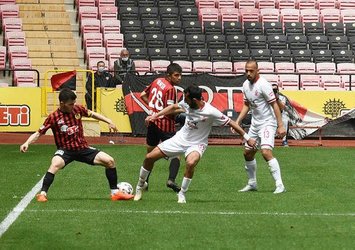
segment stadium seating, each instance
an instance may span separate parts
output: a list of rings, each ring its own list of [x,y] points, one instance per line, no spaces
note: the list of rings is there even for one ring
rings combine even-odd
[[[217,75],[221,76],[225,75],[230,76],[233,71],[233,66],[232,62],[228,61],[218,61],[214,62],[213,61],[212,68],[212,72],[216,74]]]
[[[151,62],[148,60],[135,60],[135,68],[139,75],[143,75],[151,71]]]
[[[212,72],[212,62],[210,61],[194,61],[193,64],[193,72],[197,73]]]

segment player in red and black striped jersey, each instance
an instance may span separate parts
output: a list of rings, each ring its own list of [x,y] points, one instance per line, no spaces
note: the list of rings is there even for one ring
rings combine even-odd
[[[111,191],[111,200],[122,200],[133,199],[132,195],[125,194],[118,192],[117,183],[117,173],[114,159],[109,155],[97,149],[90,147],[84,137],[82,121],[82,117],[91,117],[97,120],[105,122],[109,125],[110,131],[118,131],[114,123],[109,119],[102,115],[95,112],[91,111],[80,105],[76,105],[76,95],[72,90],[65,88],[60,91],[59,96],[60,105],[58,109],[49,115],[39,130],[31,135],[24,144],[20,146],[20,152],[26,152],[30,144],[36,141],[40,136],[44,135],[50,127],[54,136],[57,149],[52,159],[51,164],[43,180],[41,191],[37,196],[37,201],[42,202],[47,201],[47,193],[49,188],[53,182],[55,174],[71,162],[76,161],[83,162],[92,165],[103,165],[106,169],[106,176],[108,180]]]
[[[177,102],[177,94],[174,85],[178,85],[181,80],[182,70],[181,66],[175,63],[171,63],[167,68],[167,72],[165,77],[156,79],[141,93],[140,97],[149,107],[151,113],[157,113],[166,107]],[[147,144],[147,153],[151,152],[159,143],[172,137],[176,133],[175,122],[175,116],[163,116],[148,125],[146,142]],[[175,158],[170,160],[169,175],[167,183],[167,187],[171,188],[176,192],[180,192],[180,188],[175,182],[176,177],[180,166],[180,158]]]

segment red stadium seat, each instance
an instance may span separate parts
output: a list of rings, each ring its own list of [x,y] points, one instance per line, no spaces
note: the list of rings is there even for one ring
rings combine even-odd
[[[100,6],[99,9],[99,18],[100,20],[111,19],[117,20],[118,12],[118,10],[116,6]]]
[[[301,22],[305,23],[306,22],[319,22],[320,16],[319,10],[315,9],[301,9],[300,12],[301,18]]]
[[[95,0],[75,0],[76,7],[77,5],[78,7],[79,8],[82,6],[95,6]]]
[[[278,62],[276,63],[275,64],[275,72],[278,73],[294,73],[295,71],[295,67],[294,63],[290,62]]]
[[[28,48],[27,46],[9,46],[8,50],[8,54],[10,65],[10,69],[12,66],[12,62],[14,58],[28,58],[29,53]]]
[[[256,0],[239,0],[237,3],[236,7],[240,9],[245,9],[243,8],[247,9],[252,8],[256,8]]]
[[[7,4],[5,5],[0,5],[0,18],[1,22],[4,18],[18,18],[19,16],[19,5],[13,4]]]
[[[355,0],[338,0],[338,7],[340,10],[349,9],[354,10],[355,8]]]
[[[219,21],[219,10],[215,8],[201,8],[203,9],[199,9],[199,19],[202,24],[205,22],[212,21],[216,22]]]
[[[106,59],[106,48],[104,47],[89,47],[87,48],[86,49],[86,61],[88,62],[93,59],[107,60]]]
[[[245,66],[246,62],[244,61],[242,62],[234,62],[233,65],[233,72],[236,73],[244,74],[245,72]]]
[[[214,8],[216,7],[216,3],[215,0],[197,0],[196,3],[196,7],[197,5],[198,9],[207,8]]]
[[[233,66],[232,62],[226,61],[217,61],[212,63],[212,72],[216,74],[215,75],[223,76],[224,75],[230,76],[233,71]]]
[[[230,9],[228,8],[235,8],[236,6],[236,1],[234,0],[217,0],[216,3],[216,5],[218,9],[226,8]]]
[[[242,22],[259,22],[260,18],[260,14],[259,9],[253,8],[243,8],[245,9],[240,9],[241,21]]]
[[[236,8],[222,8],[221,10],[220,8],[221,21],[223,22],[230,21],[234,21],[239,22],[240,20],[240,14],[238,9]]]
[[[98,8],[95,6],[80,6],[79,9],[77,17],[77,22],[79,19],[79,25],[81,24],[81,20],[84,19],[97,19],[98,17]]]
[[[341,21],[344,23],[355,23],[355,9],[344,9],[340,11],[341,17]]]
[[[120,58],[120,54],[122,49],[126,49],[123,47],[109,47],[105,46],[106,48],[106,53],[108,62],[109,61],[113,59],[116,60],[119,58]]]
[[[335,73],[336,71],[336,64],[332,62],[318,62],[320,63],[316,63],[316,72],[319,73]]]
[[[295,9],[296,7],[296,2],[298,1],[294,0],[277,0],[276,5],[277,8],[281,10],[282,9]]]
[[[5,44],[7,47],[12,46],[25,46],[26,42],[25,37],[25,33],[21,31],[15,31],[13,32],[6,32],[5,35]]]
[[[273,73],[274,71],[274,64],[273,62],[259,61],[258,64],[258,68],[260,73]]]
[[[102,47],[103,45],[103,41],[102,34],[100,33],[84,33],[83,36],[83,47],[84,49],[88,47]]]
[[[148,60],[137,60],[133,61],[135,62],[135,69],[139,74],[140,75],[144,75],[149,72],[151,71],[151,62]]]
[[[123,34],[115,33],[108,33],[104,34],[104,46],[107,47],[115,47],[119,48],[124,47],[124,38]]]
[[[105,6],[115,6],[115,0],[96,0],[95,3],[96,1],[96,6],[100,7]]]
[[[285,74],[281,74],[283,75],[279,75],[279,87],[280,85],[282,89],[287,90],[298,90],[299,88],[299,77],[298,75],[290,74],[291,75]]]
[[[326,90],[337,90],[337,91],[341,90],[345,90],[344,86],[342,82],[341,77],[340,75],[321,75],[320,78],[320,82],[322,87]]]
[[[191,73],[193,69],[193,65],[191,61],[179,60],[177,60],[172,62],[179,64],[182,68],[183,71],[182,74],[191,74]]]
[[[23,87],[36,87],[36,85],[34,82],[35,79],[33,71],[15,71],[14,74],[14,78],[13,80],[14,86]]]
[[[281,9],[281,21],[282,23],[289,22],[300,22],[300,11],[297,9]]]
[[[158,72],[166,72],[167,67],[170,63],[170,61],[168,60],[152,60],[151,63],[151,71]]]
[[[320,79],[319,75],[301,75],[300,77],[301,85],[301,89],[306,90],[323,90],[323,89],[320,84]]]
[[[334,9],[336,8],[337,0],[320,0],[322,1],[317,1],[317,9],[321,10],[324,9]]]
[[[328,8],[330,9],[322,9],[320,12],[320,21],[324,23],[331,22],[340,22],[341,18],[340,11],[339,9],[332,9]]]
[[[276,7],[276,0],[260,0],[256,3],[256,7],[260,9],[275,9]]]
[[[100,33],[101,29],[101,25],[100,20],[94,19],[84,19],[81,21],[80,32],[81,34],[88,33]]]
[[[316,5],[317,1],[315,0],[298,0],[296,3],[296,7],[301,10],[304,9],[315,9],[316,7]]]
[[[277,84],[278,86],[279,82],[279,78],[278,75],[272,74],[261,74],[261,76],[265,78],[268,82],[272,84]]]
[[[6,18],[2,20],[2,28],[3,32],[11,32],[22,31],[22,19],[20,18]]]
[[[7,52],[6,51],[6,47],[4,46],[0,46],[0,69],[5,69],[6,63],[6,56]]]
[[[314,73],[315,71],[315,63],[311,62],[299,62],[295,64],[296,68],[296,72],[299,73]]]
[[[212,72],[212,62],[210,61],[194,61],[193,64],[193,72],[199,73],[206,72]]]
[[[279,22],[280,20],[279,16],[280,16],[279,10],[277,9],[263,8],[265,9],[260,9],[261,21],[264,22]]]
[[[114,19],[103,19],[105,20],[101,20],[101,31],[103,34],[112,33],[120,33],[120,29],[121,23],[120,25],[120,20]]]

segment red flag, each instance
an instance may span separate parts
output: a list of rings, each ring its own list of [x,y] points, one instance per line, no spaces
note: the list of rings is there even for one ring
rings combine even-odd
[[[52,89],[55,90],[59,90],[63,88],[69,88],[73,90],[76,90],[76,70],[72,71],[56,74],[51,77],[51,81]]]

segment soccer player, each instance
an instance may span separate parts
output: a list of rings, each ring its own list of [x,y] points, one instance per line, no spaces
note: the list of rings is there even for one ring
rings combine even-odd
[[[275,182],[276,187],[274,194],[282,193],[286,191],[281,176],[281,172],[279,164],[276,158],[273,157],[272,151],[276,134],[281,138],[286,135],[282,120],[280,109],[277,103],[271,84],[265,79],[259,75],[258,66],[257,62],[251,59],[246,62],[245,71],[247,79],[243,84],[243,93],[244,103],[241,111],[236,121],[237,124],[240,124],[250,110],[252,115],[251,125],[248,134],[247,138],[251,138],[255,139],[260,147],[262,156],[269,166],[270,172]],[[255,156],[257,149],[245,144],[244,154],[245,162],[245,168],[249,179],[247,185],[239,192],[256,191],[257,189],[256,171],[257,167]]]
[[[141,169],[134,199],[136,201],[141,200],[145,182],[147,177],[152,170],[156,161],[164,157],[172,158],[182,154],[185,155],[186,166],[180,192],[178,194],[178,203],[186,203],[185,193],[187,192],[193,176],[195,168],[207,147],[208,143],[208,137],[211,131],[212,125],[230,126],[247,140],[248,146],[255,147],[256,141],[248,136],[239,125],[211,105],[202,100],[202,89],[195,85],[191,85],[184,90],[184,100],[176,104],[170,105],[157,113],[147,117],[145,122],[151,122],[157,120],[160,116],[185,112],[186,116],[185,124],[173,137],[161,143],[150,152],[146,156]]]
[[[166,107],[177,102],[177,95],[174,86],[179,84],[181,80],[182,70],[181,66],[175,63],[171,63],[167,68],[166,77],[155,79],[140,95],[141,99],[148,105],[151,112],[153,113],[157,113]],[[147,153],[151,152],[161,141],[164,141],[172,137],[176,133],[175,122],[175,115],[165,115],[157,119],[148,123],[146,142],[147,144]],[[179,157],[170,159],[169,176],[166,185],[176,192],[180,192],[180,188],[175,181],[180,165],[180,161]],[[147,188],[148,183],[145,183],[145,188]]]
[[[56,173],[74,160],[92,165],[103,165],[106,169],[106,176],[108,180],[111,191],[111,200],[128,200],[133,198],[133,195],[126,194],[118,192],[117,183],[117,173],[114,159],[109,155],[95,148],[89,146],[84,136],[82,121],[82,117],[91,117],[97,120],[105,122],[108,124],[110,131],[118,131],[114,123],[109,119],[98,113],[91,111],[80,105],[76,105],[76,94],[68,88],[63,88],[59,94],[59,100],[60,104],[59,108],[48,116],[38,131],[32,134],[20,148],[20,152],[25,152],[29,149],[29,144],[34,143],[40,136],[44,135],[50,127],[53,133],[57,150],[54,154],[49,168],[44,177],[41,192],[36,197],[38,202],[46,202],[48,190],[53,182]]]

